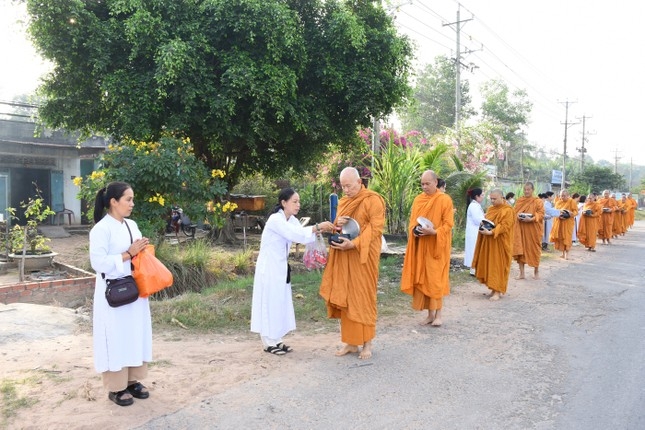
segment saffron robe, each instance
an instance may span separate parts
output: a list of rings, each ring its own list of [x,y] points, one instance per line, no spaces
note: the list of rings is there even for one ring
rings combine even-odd
[[[515,219],[514,208],[507,204],[489,206],[486,215],[486,219],[493,221],[496,225],[491,236],[479,234],[473,259],[473,266],[476,272],[475,277],[490,289],[503,294],[506,293],[512,258],[513,239]]]
[[[341,318],[341,312],[351,321],[370,327],[375,327],[377,316],[377,287],[382,238],[385,219],[385,204],[383,198],[377,193],[362,187],[358,194],[352,198],[344,196],[339,200],[337,218],[347,216],[354,218],[360,226],[360,235],[352,241],[356,248],[344,251],[330,248],[327,265],[324,271],[320,288],[320,295],[325,299],[329,318]],[[341,333],[343,328],[341,319]]]
[[[539,267],[541,255],[541,248],[544,225],[544,219],[545,211],[543,201],[538,197],[526,197],[522,196],[516,202],[514,207],[516,219],[513,238],[513,258],[519,263],[527,264],[532,267]],[[533,214],[532,222],[522,221],[516,216],[521,213],[528,213]]]
[[[401,278],[401,291],[414,297],[414,289],[418,290],[425,298],[440,299],[450,293],[449,272],[450,264],[452,229],[454,222],[454,214],[452,198],[440,190],[431,195],[422,193],[415,197],[411,209],[411,213],[408,228],[408,240]],[[429,219],[433,224],[437,234],[418,237],[414,236],[413,231],[419,216]],[[430,300],[424,299],[421,304],[413,299],[413,308],[417,310],[430,309],[422,303],[428,304]]]
[[[628,207],[626,201],[620,200],[617,203],[617,209],[614,213],[614,220],[613,229],[616,234],[624,234],[626,231],[626,215]]]
[[[582,210],[582,213],[578,230],[578,236],[579,240],[585,247],[594,249],[597,241],[598,224],[601,214],[601,206],[596,202],[589,201],[584,203]],[[587,210],[591,210],[593,214],[589,215],[584,214]]]
[[[567,201],[559,199],[555,202],[554,208],[560,211],[567,210],[569,211],[571,216],[568,219],[554,218],[553,228],[551,232],[550,241],[554,243],[555,249],[562,251],[571,250],[572,244],[573,230],[575,226],[575,217],[578,211],[577,203],[574,199],[568,198]]]
[[[629,204],[629,209],[627,213],[627,218],[626,223],[628,228],[631,228],[633,226],[635,218],[635,211],[636,211],[638,207],[638,202],[632,197],[627,198],[627,200]]]
[[[467,214],[465,234],[464,262],[464,266],[468,267],[472,267],[472,261],[474,253],[474,250],[478,235],[478,229],[481,222],[485,215],[480,203],[475,200],[472,200],[469,205],[467,210]]]
[[[616,204],[615,199],[610,197],[598,199],[598,203],[601,208],[601,213],[600,222],[598,226],[598,236],[600,239],[607,240],[613,238],[613,212],[616,208]],[[611,210],[605,213],[604,208],[608,208]]]

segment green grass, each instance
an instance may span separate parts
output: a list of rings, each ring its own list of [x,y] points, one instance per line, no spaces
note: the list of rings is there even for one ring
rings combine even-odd
[[[19,409],[28,408],[37,403],[37,400],[32,398],[20,396],[17,386],[19,385],[23,385],[31,382],[28,380],[17,381],[11,380],[3,380],[0,384],[0,394],[2,401],[0,402],[3,420],[3,427],[6,423],[6,420],[16,415]]]
[[[249,275],[220,280],[212,286],[204,289],[199,293],[189,292],[176,297],[163,300],[152,299],[151,304],[154,327],[166,330],[187,330],[199,333],[212,332],[234,333],[239,332],[248,332],[250,322],[253,280],[253,276]],[[324,301],[318,293],[322,277],[322,271],[309,271],[299,272],[293,271],[292,276],[292,286],[294,306],[298,328],[304,332],[309,332],[333,329],[337,329],[337,321],[327,319],[327,311]],[[378,308],[379,316],[394,316],[410,307],[411,297],[400,292],[400,279],[403,261],[403,256],[388,256],[381,258],[378,288]],[[450,272],[451,286],[455,286],[472,281],[467,271]]]
[[[645,220],[645,211],[640,210],[636,210],[638,211],[635,211],[635,215],[634,219],[637,220]]]

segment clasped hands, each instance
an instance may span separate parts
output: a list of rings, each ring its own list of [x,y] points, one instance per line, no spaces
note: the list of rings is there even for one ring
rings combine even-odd
[[[130,255],[135,256],[143,250],[149,243],[149,239],[145,237],[142,237],[142,238],[135,240],[128,249],[127,251]]]

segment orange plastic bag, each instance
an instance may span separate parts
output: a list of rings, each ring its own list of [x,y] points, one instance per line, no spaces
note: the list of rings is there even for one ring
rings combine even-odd
[[[161,261],[156,258],[153,245],[147,245],[146,248],[136,255],[132,262],[134,267],[133,276],[139,290],[139,296],[145,298],[173,284],[173,274],[165,267]]]

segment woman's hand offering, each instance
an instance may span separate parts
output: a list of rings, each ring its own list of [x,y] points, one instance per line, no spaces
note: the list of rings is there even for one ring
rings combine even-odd
[[[319,231],[325,233],[330,233],[336,230],[335,226],[332,223],[328,221],[324,221],[324,222],[318,224]]]

